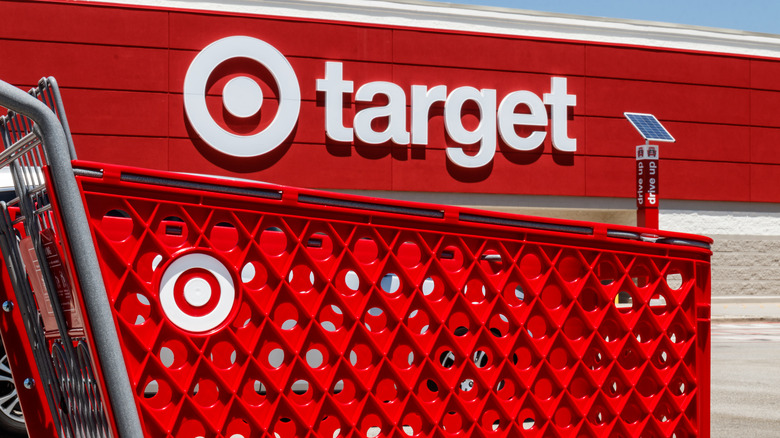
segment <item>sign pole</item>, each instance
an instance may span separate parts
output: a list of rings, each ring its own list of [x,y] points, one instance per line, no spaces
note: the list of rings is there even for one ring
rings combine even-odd
[[[636,166],[637,196],[637,227],[659,229],[658,193],[659,183],[658,146],[647,144],[636,146]]]

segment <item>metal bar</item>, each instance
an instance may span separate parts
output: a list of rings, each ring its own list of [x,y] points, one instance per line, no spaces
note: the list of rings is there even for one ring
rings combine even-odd
[[[641,240],[641,236],[639,233],[633,232],[615,230],[607,230],[607,235],[608,237],[624,239],[633,240]]]
[[[616,230],[609,229],[607,232],[607,237],[656,243],[688,246],[706,249],[711,249],[711,245],[709,243],[702,241],[698,241],[690,239],[674,238],[671,237],[667,238],[656,236],[652,239],[648,239],[645,235],[635,232]]]
[[[79,176],[84,176],[94,178],[102,178],[103,174],[102,170],[95,170],[79,168],[74,168],[74,175]]]
[[[50,204],[47,204],[35,210],[34,212],[37,214],[48,212],[50,211],[52,207],[51,206]],[[47,225],[50,224],[48,217],[47,219]],[[50,228],[52,227],[48,226],[44,228]]]
[[[331,206],[354,209],[362,209],[374,211],[400,214],[432,218],[444,218],[444,212],[440,210],[404,207],[384,204],[328,198],[329,197],[306,195],[302,194],[298,196],[298,201],[304,203],[326,206]]]
[[[463,221],[474,222],[488,224],[509,226],[514,227],[567,233],[585,235],[593,235],[593,228],[584,226],[564,225],[522,220],[485,216],[478,215],[467,213],[460,213],[459,218]]]
[[[39,145],[40,142],[35,134],[31,132],[20,140],[14,143],[8,148],[0,152],[0,167],[5,167],[22,155]]]
[[[678,245],[696,247],[706,249],[711,249],[711,245],[705,242],[687,239],[673,238],[662,238],[657,240],[657,243],[660,243],[674,245]]]
[[[106,390],[118,433],[123,438],[142,438],[143,434],[115,325],[112,316],[111,309],[100,272],[100,268],[78,187],[74,178],[68,143],[62,126],[54,113],[39,100],[0,80],[0,105],[33,119],[41,133],[42,143],[50,168],[55,192],[62,212],[64,230],[73,253],[77,255],[73,260],[83,295],[87,315],[91,324],[97,358],[102,368]]]
[[[263,198],[270,199],[281,199],[282,195],[279,191],[264,189],[242,188],[206,183],[197,182],[155,177],[128,173],[122,173],[120,177],[122,181],[165,186],[212,192],[233,194]]]
[[[18,252],[11,248],[18,248],[17,237],[7,209],[7,204],[0,201],[0,247],[4,256],[6,267],[9,272],[9,277],[13,285],[19,307],[34,357],[42,382],[56,430],[62,431],[61,418],[57,410],[58,405],[56,401],[62,398],[59,385],[47,350],[38,347],[47,345],[41,325],[35,323],[39,318],[39,314],[35,304],[32,291],[28,282],[23,280],[26,276],[23,263]]]
[[[45,191],[47,187],[44,185],[36,185],[38,186],[33,186],[28,190],[28,194],[31,195],[36,195],[41,194]]]
[[[39,83],[39,87],[44,89],[49,94],[49,107],[55,110],[61,125],[64,131],[67,142],[71,160],[77,159],[76,153],[65,111],[61,99],[57,97],[61,95],[58,84],[55,78],[51,76],[40,79]]]
[[[27,235],[32,242],[36,255],[40,261],[45,259],[41,243],[41,229],[35,209],[38,202],[29,192],[30,180],[37,180],[37,172],[31,172],[27,152],[16,157],[9,165],[11,171],[14,177],[15,188],[20,200],[18,206],[22,215],[25,219],[21,221]],[[51,408],[54,415],[58,416],[62,429],[62,434],[67,434],[72,427],[68,412],[64,412],[63,408],[67,408],[70,404],[62,394],[72,394],[71,390],[63,389],[62,385],[71,380],[63,375],[61,369],[53,368],[50,357],[46,362],[38,363],[39,369],[46,369],[48,374],[52,376],[44,388],[51,392],[55,403]],[[68,334],[66,322],[51,271],[46,263],[41,263],[39,267],[55,319],[58,332],[64,343],[68,353],[65,357],[72,357],[76,354],[72,346],[72,342]],[[18,136],[35,133],[36,137],[41,138],[32,122],[22,115],[15,114],[11,121],[16,128]],[[45,357],[49,355],[48,344],[44,339],[43,328],[36,324],[28,324],[32,327],[39,327],[36,337],[40,339],[32,344],[39,354],[45,349]],[[30,313],[38,312],[35,307],[31,307]],[[25,275],[21,274],[21,283],[25,282]],[[29,285],[20,285],[28,289],[16,289],[21,290],[29,290]],[[17,273],[24,273],[24,265],[21,270]]]

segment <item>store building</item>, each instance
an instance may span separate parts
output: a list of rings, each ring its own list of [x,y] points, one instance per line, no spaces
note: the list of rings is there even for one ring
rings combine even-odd
[[[623,112],[653,113],[677,140],[660,145],[660,227],[714,237],[713,294],[776,294],[780,287],[780,110],[780,36],[624,20],[600,19],[418,1],[341,1],[327,0],[190,2],[149,0],[104,2],[0,2],[0,78],[21,87],[32,87],[41,75],[54,75],[60,83],[79,159],[185,172],[210,173],[305,187],[538,215],[633,225],[636,221],[635,147],[644,141],[623,116]]]

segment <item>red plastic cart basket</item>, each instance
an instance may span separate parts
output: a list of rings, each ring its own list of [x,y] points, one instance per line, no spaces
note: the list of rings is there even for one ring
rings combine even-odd
[[[39,169],[46,179],[35,209],[51,202],[47,225],[18,234],[43,236],[32,243],[42,270],[64,278],[73,299],[41,275],[57,317],[47,321],[17,358],[49,374],[45,399],[57,430],[63,437],[82,434],[169,437],[450,437],[709,436],[710,240],[703,237],[609,225],[525,217],[452,207],[348,196],[247,181],[177,174],[78,161],[66,159],[54,162],[48,149]],[[27,247],[16,237],[4,239],[3,254],[10,273],[3,284],[17,296],[28,294],[25,328],[34,332],[40,305],[29,265],[8,262]],[[94,256],[98,275],[87,279],[79,265]],[[26,225],[36,219],[22,209],[17,223]],[[4,236],[18,227],[8,212]],[[29,358],[24,355],[36,343],[46,347]],[[87,401],[74,413],[68,406]],[[61,257],[45,256],[57,249]],[[73,383],[72,374],[86,377]]]

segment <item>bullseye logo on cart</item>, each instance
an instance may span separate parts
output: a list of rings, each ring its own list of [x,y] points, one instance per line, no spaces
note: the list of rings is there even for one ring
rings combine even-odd
[[[568,110],[576,105],[576,95],[567,93],[567,77],[551,77],[549,91],[540,95],[528,90],[511,91],[499,101],[495,89],[478,89],[467,85],[451,89],[444,85],[412,85],[408,91],[395,83],[383,81],[367,82],[356,88],[354,81],[345,79],[344,63],[325,61],[323,77],[316,78],[316,90],[323,95],[324,109],[323,127],[328,138],[336,142],[348,143],[359,141],[365,144],[428,145],[429,119],[434,105],[443,105],[444,126],[448,137],[458,145],[469,146],[469,154],[462,147],[449,144],[446,149],[447,158],[455,165],[465,168],[480,168],[490,163],[494,157],[499,136],[508,147],[518,151],[532,151],[541,146],[547,135],[546,128],[550,124],[551,144],[556,150],[570,153],[576,151],[576,139],[568,137]],[[225,154],[236,157],[257,157],[267,154],[282,145],[298,124],[301,105],[300,83],[294,69],[284,55],[267,42],[247,36],[231,36],[214,42],[201,51],[189,66],[184,83],[184,110],[194,131],[209,146]],[[212,74],[225,62],[237,58],[251,59],[269,71],[278,91],[278,109],[272,121],[260,132],[244,135],[225,129],[211,115],[206,103],[206,89]],[[254,117],[262,108],[264,95],[260,86],[252,77],[238,76],[227,81],[222,92],[222,103],[226,112],[238,119]],[[352,92],[356,103],[368,106],[355,112],[353,120],[344,120],[344,103]],[[463,115],[465,106],[478,108],[479,119],[476,128],[464,126]],[[387,102],[382,105],[371,105],[375,99]]]

